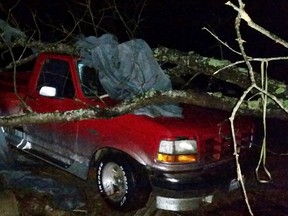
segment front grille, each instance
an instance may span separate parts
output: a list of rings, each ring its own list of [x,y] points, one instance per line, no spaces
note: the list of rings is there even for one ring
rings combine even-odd
[[[233,157],[234,151],[234,146],[233,142],[232,135],[227,136],[229,135],[222,136],[224,135],[219,135],[216,137],[207,139],[204,143],[203,157],[201,158],[206,162],[213,162],[221,160],[226,158]],[[237,153],[241,153],[240,152],[250,148],[253,142],[253,131],[249,131],[251,132],[236,132],[235,137],[236,137],[237,149]]]

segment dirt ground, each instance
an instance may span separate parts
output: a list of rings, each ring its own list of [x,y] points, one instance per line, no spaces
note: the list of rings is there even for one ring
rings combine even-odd
[[[213,203],[202,207],[192,212],[172,212],[157,210],[151,206],[138,211],[128,212],[118,212],[112,209],[105,204],[97,191],[93,171],[90,178],[86,181],[81,180],[67,173],[43,163],[41,163],[37,166],[29,167],[29,170],[34,174],[51,178],[63,183],[72,184],[76,186],[86,194],[86,205],[83,207],[70,212],[57,209],[49,195],[33,192],[24,188],[20,189],[5,186],[5,180],[0,178],[1,187],[0,188],[0,195],[1,190],[11,192],[14,196],[18,206],[18,211],[21,216],[40,216],[44,215],[51,216],[80,216],[84,215],[95,216],[169,216],[186,216],[190,215],[203,216],[243,216],[250,215],[243,196],[242,190],[238,189],[229,193],[221,191],[216,192]],[[254,174],[255,166],[251,171],[246,180],[246,188],[251,208],[254,215],[259,216],[265,215],[274,216],[281,216],[288,215],[288,185],[287,181],[288,177],[288,155],[285,154],[288,152],[287,135],[275,129],[273,132],[277,139],[274,138],[269,140],[268,147],[267,161],[266,165],[272,176],[272,181],[266,184],[262,184],[258,182]]]

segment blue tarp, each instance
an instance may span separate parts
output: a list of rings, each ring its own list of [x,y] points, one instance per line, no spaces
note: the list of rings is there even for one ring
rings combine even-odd
[[[110,34],[105,34],[98,38],[93,36],[92,36],[79,39],[76,45],[80,51],[82,59],[82,63],[90,67],[93,67],[99,71],[99,80],[111,98],[118,100],[127,100],[150,91],[167,91],[172,90],[172,85],[170,79],[164,72],[154,57],[151,49],[146,42],[140,39],[135,39],[119,44],[116,38]],[[153,117],[161,116],[176,117],[182,117],[182,109],[176,104],[163,104],[159,105],[155,105],[147,106],[135,111],[135,114],[144,114]]]

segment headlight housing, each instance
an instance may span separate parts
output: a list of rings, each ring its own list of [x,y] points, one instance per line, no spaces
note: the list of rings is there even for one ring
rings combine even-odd
[[[159,146],[159,148],[157,156],[157,160],[158,162],[169,163],[193,163],[197,162],[197,144],[196,140],[190,139],[180,139],[178,140],[161,140]]]

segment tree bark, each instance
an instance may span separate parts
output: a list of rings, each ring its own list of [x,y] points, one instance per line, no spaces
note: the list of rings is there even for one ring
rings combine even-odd
[[[138,108],[148,105],[166,103],[180,103],[191,104],[208,108],[231,111],[238,100],[236,98],[232,99],[228,97],[222,97],[218,98],[205,93],[201,93],[190,90],[191,91],[176,91],[160,92],[148,93],[129,101],[125,101],[115,107],[102,109],[103,108],[83,109],[63,112],[47,113],[30,113],[4,117],[6,116],[0,117],[0,126],[12,126],[24,124],[38,124],[50,122],[63,122],[84,120],[88,119],[111,118],[129,113]],[[243,102],[238,111],[238,115],[245,115],[257,117],[262,117],[262,109],[250,109],[248,102]],[[287,115],[285,115],[284,111],[279,109],[272,109],[269,114],[270,118],[286,119]]]
[[[154,49],[154,57],[160,61],[164,62],[168,62],[172,64],[180,65],[182,72],[177,70],[177,68],[169,73],[174,74],[182,75],[189,74],[196,74],[200,72],[209,76],[212,76],[218,79],[235,84],[245,89],[249,87],[251,83],[250,81],[248,72],[246,68],[237,67],[235,66],[226,68],[215,74],[215,72],[232,64],[227,60],[220,60],[213,58],[204,57],[197,54],[193,52],[185,53],[181,52],[177,50],[171,49],[164,47],[161,47]],[[286,85],[285,83],[273,79],[269,79],[268,83],[270,92],[277,95],[279,88]],[[261,86],[261,77],[259,73],[254,73],[255,79],[258,86]],[[281,95],[284,99],[288,92],[286,87],[286,91]],[[186,67],[186,70],[183,70],[183,67]]]

